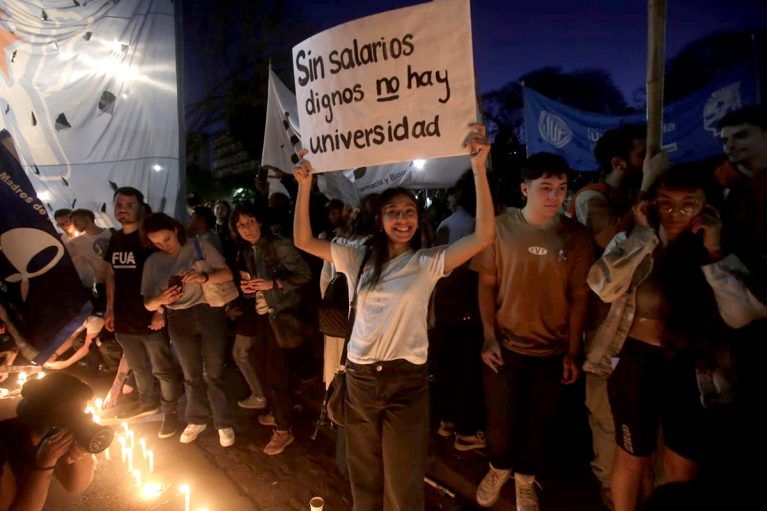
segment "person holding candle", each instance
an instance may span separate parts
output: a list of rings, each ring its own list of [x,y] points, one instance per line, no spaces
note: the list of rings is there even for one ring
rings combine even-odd
[[[355,511],[406,509],[410,511],[424,510],[423,479],[425,475],[428,431],[427,313],[429,300],[437,281],[490,245],[495,237],[495,223],[492,200],[486,174],[486,162],[491,147],[483,124],[473,124],[464,144],[470,154],[477,199],[475,232],[449,245],[420,250],[419,220],[420,216],[419,204],[411,191],[401,188],[390,189],[381,194],[377,216],[377,227],[367,247],[346,246],[315,238],[312,234],[309,205],[313,169],[309,161],[302,159],[293,173],[299,184],[294,225],[294,240],[297,247],[334,264],[357,290],[357,313],[348,347],[345,402],[348,461]]]
[[[219,434],[220,444],[227,448],[235,443],[235,435],[224,389],[223,377],[226,343],[226,319],[223,307],[211,307],[201,287],[205,283],[223,283],[232,281],[233,276],[223,257],[214,247],[203,240],[188,243],[183,225],[164,213],[154,213],[145,218],[142,224],[141,233],[145,243],[155,246],[158,250],[148,258],[144,266],[141,289],[146,309],[150,311],[166,308],[168,326],[171,342],[175,348],[183,371],[187,396],[186,415],[187,426],[180,437],[182,443],[192,443],[206,427],[206,423],[212,412],[213,423]],[[206,265],[214,270],[209,273],[197,271],[195,263],[201,259],[196,246],[198,246]]]
[[[55,477],[66,491],[75,493],[84,491],[91,483],[94,472],[94,458],[75,441],[72,433],[64,429],[53,429],[55,420],[51,416],[51,403],[56,402],[59,409],[68,407],[81,413],[92,396],[90,387],[75,377],[62,373],[56,373],[41,379],[30,380],[22,389],[22,398],[17,408],[17,417],[0,421],[0,510],[27,511],[41,511],[44,507],[51,481]]]

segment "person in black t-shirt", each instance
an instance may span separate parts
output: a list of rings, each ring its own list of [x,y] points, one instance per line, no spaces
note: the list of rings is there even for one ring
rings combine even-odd
[[[160,398],[164,418],[158,437],[167,438],[174,436],[179,427],[176,411],[176,404],[179,392],[179,370],[172,357],[168,338],[164,330],[165,322],[164,311],[148,312],[144,306],[140,288],[144,263],[153,250],[145,246],[140,238],[139,229],[144,203],[143,193],[133,188],[123,187],[116,191],[114,197],[115,217],[124,227],[113,234],[105,254],[105,259],[110,266],[107,282],[107,302],[106,329],[115,332],[116,339],[122,347],[128,366],[134,373],[139,396],[139,401],[118,415],[118,419],[128,420],[156,413]],[[158,396],[152,374],[160,381],[160,396]]]

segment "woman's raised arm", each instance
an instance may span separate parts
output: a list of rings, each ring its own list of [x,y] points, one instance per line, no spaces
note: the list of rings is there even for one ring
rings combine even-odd
[[[312,168],[311,163],[303,158],[308,153],[304,148],[299,154],[301,159],[294,172],[294,176],[299,185],[294,216],[294,243],[297,248],[331,263],[333,263],[331,251],[331,245],[329,241],[315,238],[312,232],[309,207],[312,182]]]
[[[470,125],[470,130],[463,145],[469,150],[471,157],[471,165],[474,178],[477,202],[475,217],[475,229],[473,233],[451,244],[445,252],[445,272],[449,272],[465,262],[488,246],[494,241],[496,233],[494,208],[487,178],[486,162],[490,151],[490,142],[486,135],[486,129],[484,125],[479,123]]]

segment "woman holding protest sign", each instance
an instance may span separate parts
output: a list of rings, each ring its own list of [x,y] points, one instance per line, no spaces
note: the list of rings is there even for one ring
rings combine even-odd
[[[484,125],[473,123],[463,145],[470,151],[477,198],[476,227],[473,233],[449,245],[420,250],[418,229],[420,210],[412,191],[400,188],[389,189],[381,195],[376,219],[377,227],[366,247],[345,246],[313,238],[309,213],[309,197],[313,170],[309,161],[301,159],[294,174],[299,184],[294,225],[294,242],[297,247],[336,265],[337,271],[345,274],[358,295],[356,317],[348,347],[345,401],[349,467],[355,511],[402,509],[417,511],[424,508],[423,482],[427,450],[429,400],[426,361],[428,344],[427,335],[427,312],[429,299],[437,281],[492,243],[495,233],[493,207],[485,167],[490,148]]]

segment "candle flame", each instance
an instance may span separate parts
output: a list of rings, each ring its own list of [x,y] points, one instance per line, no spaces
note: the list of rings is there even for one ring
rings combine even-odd
[[[162,493],[163,489],[161,484],[157,482],[148,482],[143,485],[141,492],[141,497],[146,500],[155,499],[159,497]]]

